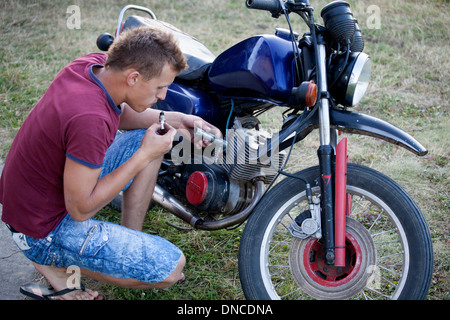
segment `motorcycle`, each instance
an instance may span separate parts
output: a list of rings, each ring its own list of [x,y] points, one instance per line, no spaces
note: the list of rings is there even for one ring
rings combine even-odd
[[[276,18],[285,17],[289,29],[277,29],[274,34],[253,36],[238,43],[216,56],[196,39],[169,24],[157,19],[154,13],[147,8],[131,5],[124,7],[119,15],[116,36],[126,29],[148,25],[163,28],[174,35],[187,59],[189,67],[178,76],[168,90],[166,100],[158,102],[156,108],[162,111],[176,111],[197,115],[218,127],[225,134],[221,140],[199,130],[194,133],[203,139],[211,141],[211,147],[200,154],[182,141],[175,142],[172,151],[164,157],[153,197],[154,201],[196,229],[215,230],[234,227],[246,223],[239,248],[239,275],[245,298],[253,299],[425,299],[431,281],[433,258],[431,239],[426,222],[419,208],[402,187],[386,176],[370,168],[347,163],[347,138],[340,138],[340,132],[371,136],[405,148],[421,157],[428,151],[408,133],[383,120],[350,110],[363,98],[368,86],[371,69],[371,59],[364,51],[363,34],[346,1],[333,1],[321,10],[324,25],[315,24],[312,8],[307,0],[246,0],[246,8],[266,11]],[[318,165],[293,174],[285,171],[293,147],[315,129],[319,129],[320,145],[317,151]],[[264,131],[258,117],[269,110],[283,110],[281,128],[274,134]],[[292,30],[290,20],[292,14],[300,17],[310,30],[301,37]],[[105,52],[114,40],[111,34],[102,34],[97,40],[98,47]],[[124,13],[130,9],[144,12],[150,16],[131,15],[124,21]],[[275,184],[280,175],[286,178]]]

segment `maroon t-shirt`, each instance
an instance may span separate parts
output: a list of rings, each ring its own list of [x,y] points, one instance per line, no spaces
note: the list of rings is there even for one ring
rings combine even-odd
[[[92,66],[103,66],[106,59],[106,54],[94,53],[76,60],[65,67],[56,77],[44,95],[27,117],[14,140],[7,157],[0,181],[0,201],[3,205],[2,220],[18,231],[34,238],[43,238],[56,227],[67,213],[65,206],[63,184],[63,174],[66,157],[92,168],[100,168],[107,149],[114,139],[119,124],[120,108],[116,106],[107,91],[92,71]]]

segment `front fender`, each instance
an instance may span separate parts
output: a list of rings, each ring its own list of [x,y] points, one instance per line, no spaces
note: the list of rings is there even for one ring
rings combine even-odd
[[[413,137],[403,130],[386,121],[365,114],[337,109],[330,109],[330,124],[332,128],[340,130],[344,132],[365,135],[375,137],[386,141],[395,145],[401,146],[419,156],[425,156],[429,151],[423,146]],[[291,145],[294,138],[287,138],[294,132],[296,132],[295,139],[297,143],[304,138],[313,130],[319,127],[318,113],[310,114],[311,111],[305,111],[290,125],[282,130],[279,136],[280,146],[279,150],[283,150]]]
[[[429,151],[423,146],[413,137],[410,134],[388,122],[375,117],[360,113],[343,110],[334,109],[330,109],[330,121],[332,127],[344,132],[353,133],[375,137],[403,147],[419,156],[425,156]]]

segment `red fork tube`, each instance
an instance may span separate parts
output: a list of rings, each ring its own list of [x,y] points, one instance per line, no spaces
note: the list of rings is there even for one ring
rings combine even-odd
[[[339,266],[341,267],[345,266],[345,226],[346,208],[347,198],[346,194],[347,172],[347,138],[343,138],[336,147],[336,157],[335,180],[335,266]]]

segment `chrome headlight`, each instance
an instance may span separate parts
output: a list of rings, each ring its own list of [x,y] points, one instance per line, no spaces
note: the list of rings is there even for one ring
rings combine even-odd
[[[371,72],[371,67],[372,63],[370,57],[364,53],[360,53],[357,58],[354,64],[351,74],[349,75],[349,79],[345,96],[345,102],[352,106],[354,106],[358,104],[366,93],[369,83]]]
[[[341,73],[340,71],[343,67],[339,62],[335,63],[334,72],[332,69],[329,75],[329,83],[333,84],[329,91],[339,104],[349,107],[354,106],[358,104],[366,93],[369,83],[371,72],[371,67],[372,63],[370,57],[366,54],[362,52],[351,52],[346,66],[344,66],[345,70]],[[340,78],[336,79],[337,75]]]

